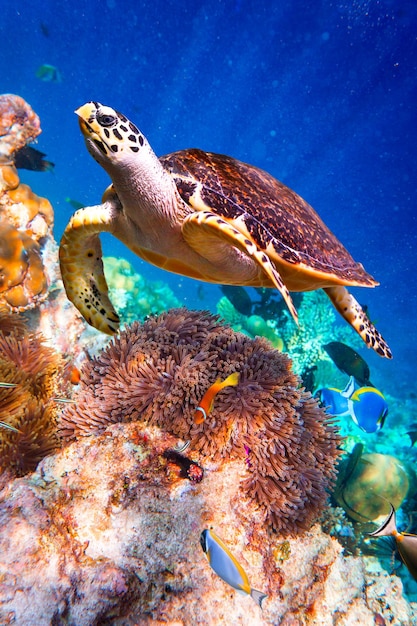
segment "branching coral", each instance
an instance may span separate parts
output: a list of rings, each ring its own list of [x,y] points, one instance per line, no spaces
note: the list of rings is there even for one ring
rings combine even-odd
[[[340,438],[328,417],[311,396],[300,389],[298,377],[292,372],[290,358],[271,348],[268,342],[261,338],[252,339],[220,324],[217,318],[207,313],[178,309],[149,319],[142,325],[135,323],[127,328],[106,347],[102,353],[84,366],[76,403],[66,408],[61,416],[60,429],[62,436],[68,439],[102,430],[110,423],[135,420],[156,425],[183,440],[191,440],[191,450],[199,454],[201,463],[206,457],[224,463],[231,459],[241,459],[247,473],[243,486],[258,504],[270,524],[277,530],[293,532],[309,527],[318,516],[326,500],[326,489],[333,480]],[[239,385],[222,390],[217,396],[212,410],[203,424],[195,425],[193,416],[202,396],[217,378],[223,379],[233,372],[240,372]]]
[[[0,96],[0,283],[0,307],[13,311],[22,311],[36,306],[47,297],[48,279],[42,259],[42,250],[47,240],[52,240],[53,210],[48,200],[38,197],[27,185],[21,184],[13,161],[15,152],[33,140],[41,131],[38,117],[24,100],[18,96],[8,94]]]
[[[0,382],[16,385],[10,388],[0,387],[0,420],[17,430],[12,430],[1,427],[0,432],[0,472],[8,470],[20,475],[34,469],[39,461],[57,447],[58,441],[56,430],[57,413],[61,408],[52,398],[62,393],[68,384],[65,377],[65,363],[63,358],[51,348],[45,345],[39,336],[28,333],[23,323],[10,316],[0,315]]]
[[[298,310],[299,320],[299,328],[287,314],[285,323],[278,329],[284,341],[285,346],[293,362],[296,373],[300,374],[313,365],[317,365],[316,381],[318,386],[319,380],[325,387],[333,370],[332,362],[322,346],[332,341],[342,341],[355,348],[362,349],[362,343],[356,334],[349,326],[336,324],[336,316],[333,310],[329,309],[327,296],[321,290],[303,293],[302,302]]]

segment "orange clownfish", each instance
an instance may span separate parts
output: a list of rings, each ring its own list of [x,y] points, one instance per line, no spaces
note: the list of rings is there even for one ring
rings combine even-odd
[[[79,369],[75,366],[74,365],[71,369],[70,374],[70,383],[74,385],[76,385],[80,383],[81,377],[81,373]]]
[[[219,391],[228,386],[236,386],[239,381],[239,373],[236,372],[228,376],[224,381],[219,378],[208,388],[194,414],[194,422],[197,424],[201,424],[207,417],[213,409],[215,397]]]

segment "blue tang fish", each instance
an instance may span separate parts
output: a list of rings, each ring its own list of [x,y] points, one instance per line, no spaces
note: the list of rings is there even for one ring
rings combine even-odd
[[[324,388],[319,390],[318,394],[321,404],[326,407],[328,413],[335,416],[341,417],[350,415],[354,422],[364,431],[368,433],[375,433],[383,427],[388,411],[388,405],[382,393],[377,389],[371,386],[355,387],[355,377],[351,376],[345,389],[341,390],[334,388]]]
[[[218,576],[236,590],[244,594],[250,595],[257,604],[262,608],[262,602],[267,596],[267,595],[255,589],[251,588],[247,574],[242,567],[223,542],[212,530],[206,529],[201,533],[200,540],[201,545],[211,567]]]

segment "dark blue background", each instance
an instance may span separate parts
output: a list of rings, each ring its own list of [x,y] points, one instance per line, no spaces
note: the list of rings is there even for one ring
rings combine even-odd
[[[56,163],[54,174],[22,173],[22,179],[53,202],[56,218],[55,234],[59,238],[72,210],[65,201],[66,195],[88,204],[97,204],[109,180],[86,152],[73,110],[88,100],[97,100],[123,111],[143,130],[158,155],[188,146],[226,153],[265,168],[308,200],[352,253],[382,284],[375,290],[355,290],[360,302],[369,304],[369,313],[393,348],[395,359],[389,363],[364,350],[377,379],[394,394],[415,393],[417,330],[416,260],[417,232],[416,201],[417,4],[413,1],[359,1],[321,2],[244,0],[199,2],[156,0],[145,2],[52,2],[33,3],[1,0],[0,91],[21,94],[40,116],[43,130],[38,146]],[[161,272],[137,261],[138,270],[150,278],[161,278],[175,287],[178,295],[195,305],[196,283]],[[57,65],[64,79],[58,84],[42,82],[34,74],[42,63]],[[213,306],[220,293],[216,287],[207,287],[203,307]],[[115,239],[106,241],[106,253],[128,254]]]

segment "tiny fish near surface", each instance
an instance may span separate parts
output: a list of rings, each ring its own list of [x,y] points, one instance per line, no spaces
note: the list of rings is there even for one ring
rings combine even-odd
[[[36,73],[36,77],[44,82],[60,83],[62,80],[61,74],[57,67],[50,64],[43,64],[37,69]]]
[[[208,388],[194,414],[194,422],[197,424],[202,424],[213,409],[215,396],[224,388],[230,386],[236,386],[239,381],[239,373],[236,372],[228,376],[224,381],[219,378]]]
[[[201,534],[200,539],[200,543],[210,565],[217,575],[237,591],[251,596],[256,603],[262,608],[262,601],[268,596],[262,592],[252,588],[249,582],[248,576],[240,564],[223,542],[211,529],[206,529]]]

